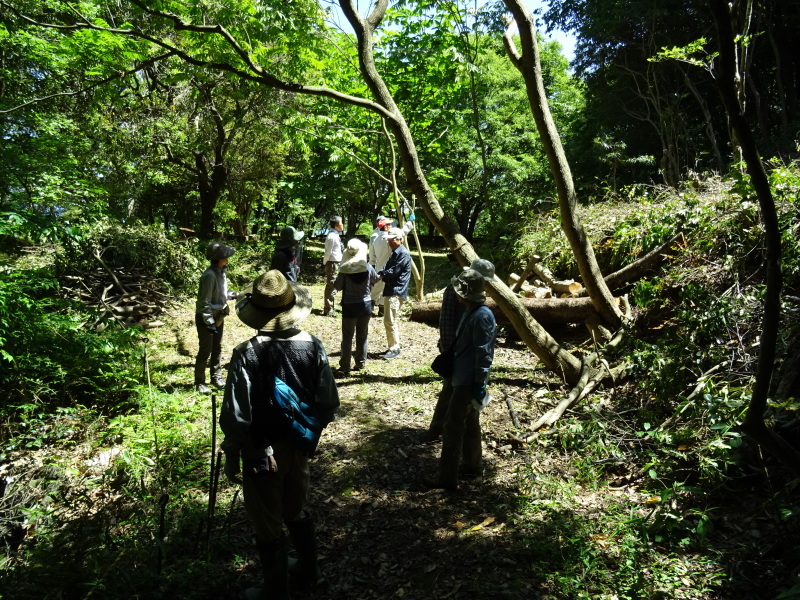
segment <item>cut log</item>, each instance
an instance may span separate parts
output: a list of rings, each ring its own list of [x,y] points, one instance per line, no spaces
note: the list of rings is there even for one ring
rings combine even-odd
[[[557,324],[583,322],[596,312],[589,297],[581,298],[553,298],[549,299],[521,298],[521,303],[538,322],[545,324]],[[441,300],[431,300],[429,301],[413,303],[410,320],[437,325],[441,308]],[[492,310],[499,324],[506,325],[508,320],[492,299],[487,299],[486,305]]]

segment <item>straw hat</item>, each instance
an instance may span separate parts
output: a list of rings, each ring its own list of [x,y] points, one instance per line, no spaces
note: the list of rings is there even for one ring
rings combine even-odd
[[[308,289],[294,282],[287,281],[283,274],[277,270],[270,270],[257,278],[252,285],[252,291],[236,304],[236,313],[241,321],[254,329],[275,330],[290,329],[310,315],[312,307],[312,299]]]
[[[343,256],[343,260],[339,267],[339,271],[345,274],[359,273],[367,271],[367,245],[357,238],[349,240]]]

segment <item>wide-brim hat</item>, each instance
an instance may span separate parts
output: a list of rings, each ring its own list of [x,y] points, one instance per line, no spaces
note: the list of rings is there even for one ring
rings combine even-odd
[[[251,328],[261,330],[285,330],[293,327],[310,315],[312,308],[312,298],[308,289],[297,283],[288,281],[279,270],[270,270],[257,278],[253,283],[250,292],[245,294],[243,299],[236,303],[236,313],[240,320]]]
[[[228,246],[220,241],[210,243],[205,252],[206,258],[211,261],[226,259],[231,257],[236,251],[234,247]]]
[[[495,274],[495,266],[489,261],[485,259],[474,259],[469,267],[464,267],[464,270],[471,269],[476,271],[482,275],[486,281],[498,282],[500,281]]]
[[[451,283],[457,295],[471,302],[478,303],[482,303],[487,299],[484,291],[484,278],[482,274],[475,270],[471,269],[467,269],[452,278]]]
[[[279,249],[287,248],[298,244],[304,237],[304,232],[296,229],[290,225],[281,230],[279,240],[276,244],[276,248]]]
[[[339,267],[339,271],[345,274],[360,273],[367,271],[367,245],[356,237],[348,241],[347,247],[343,254],[343,259]]]

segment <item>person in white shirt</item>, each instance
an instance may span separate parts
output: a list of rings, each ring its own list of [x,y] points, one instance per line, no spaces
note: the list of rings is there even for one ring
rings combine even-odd
[[[376,221],[376,229],[370,237],[369,258],[370,264],[378,271],[383,269],[392,253],[388,243],[388,231],[392,226],[392,220],[386,217],[379,217]],[[383,312],[383,296],[384,282],[380,280],[372,287],[371,294],[371,298],[374,306],[378,307],[378,316],[382,316]],[[401,229],[405,237],[413,228],[414,226],[415,217],[412,212],[407,221]]]
[[[325,247],[323,261],[325,280],[323,316],[334,315],[334,299],[336,291],[334,285],[339,265],[342,260],[343,254],[343,246],[340,235],[343,230],[342,216],[335,216],[331,218],[329,223],[330,229],[325,241]]]

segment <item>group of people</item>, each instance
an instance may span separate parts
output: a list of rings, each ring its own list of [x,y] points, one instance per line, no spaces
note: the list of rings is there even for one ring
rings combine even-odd
[[[314,452],[322,431],[333,419],[340,402],[334,374],[322,341],[299,327],[312,310],[311,293],[296,281],[297,250],[303,234],[289,227],[282,231],[278,250],[287,250],[272,266],[283,265],[295,279],[276,267],[258,276],[247,294],[228,291],[225,268],[235,249],[220,242],[210,244],[205,254],[211,263],[201,276],[196,311],[196,323],[200,347],[195,365],[195,384],[198,392],[207,393],[204,374],[210,358],[211,384],[225,389],[219,423],[224,434],[225,474],[229,480],[242,485],[245,509],[253,525],[264,578],[263,586],[245,591],[251,599],[290,598],[289,584],[308,589],[319,580],[315,521],[305,507],[309,486],[309,458]],[[485,281],[497,281],[492,263],[478,259],[453,278],[443,298],[439,350],[453,349],[453,375],[444,381],[432,422],[422,441],[443,440],[438,476],[423,481],[428,488],[456,490],[461,479],[482,474],[482,457],[479,413],[490,401],[486,387],[492,361],[496,324],[492,312],[485,306]],[[337,249],[333,237],[329,254],[326,238],[326,294],[323,314],[333,313],[333,302],[328,306],[328,284],[341,294],[343,344],[340,371],[363,368],[367,355],[366,331],[372,312],[372,294],[377,284],[383,283],[382,297],[389,349],[383,357],[391,359],[400,354],[397,320],[400,308],[407,297],[411,260],[403,242],[406,231],[379,221],[375,224],[390,251],[382,263],[380,243],[367,245],[355,238]],[[221,337],[229,300],[236,300],[236,314],[243,323],[256,330],[256,335],[234,348],[225,380],[220,371]],[[331,220],[331,234],[341,232],[341,219]],[[289,557],[285,525],[296,554]],[[350,348],[355,335],[355,354]],[[327,263],[339,263],[328,269]]]

